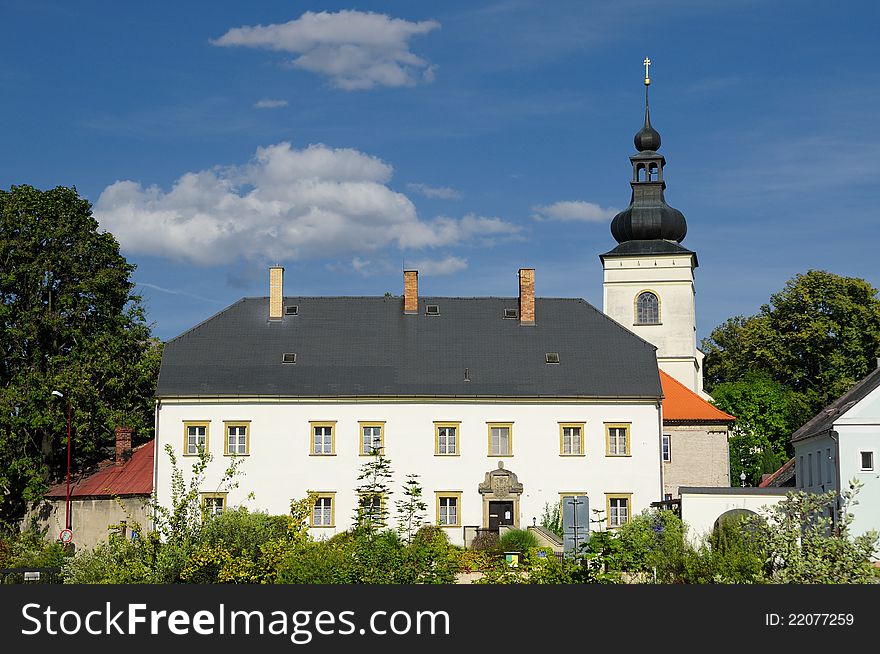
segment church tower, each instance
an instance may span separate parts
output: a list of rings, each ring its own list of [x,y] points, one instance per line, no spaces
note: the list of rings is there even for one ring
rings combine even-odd
[[[645,126],[633,137],[637,153],[629,158],[632,164],[632,194],[629,206],[613,218],[610,231],[619,245],[600,257],[604,268],[603,305],[607,315],[657,347],[658,364],[661,369],[701,396],[709,398],[703,391],[702,354],[696,345],[694,269],[698,266],[697,254],[681,245],[687,231],[685,215],[665,202],[664,156],[658,152],[661,143],[660,134],[651,126],[648,97],[650,59],[645,58]]]

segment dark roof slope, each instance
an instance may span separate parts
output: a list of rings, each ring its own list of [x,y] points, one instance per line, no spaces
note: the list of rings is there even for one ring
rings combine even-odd
[[[605,257],[645,255],[686,254],[694,256],[695,265],[698,265],[697,260],[696,253],[674,241],[661,239],[649,239],[647,240],[631,240],[620,243],[613,249],[600,255],[600,259],[604,261]]]
[[[268,298],[245,298],[166,344],[157,385],[157,397],[221,395],[324,396],[423,396],[622,397],[659,398],[662,394],[654,348],[581,299],[536,299],[537,325],[521,326],[517,319],[504,319],[504,309],[517,308],[517,298],[420,298],[418,315],[403,315],[401,297],[287,297],[284,305],[298,305],[298,314],[275,322],[268,321]],[[545,354],[558,352],[560,364],[546,364]],[[282,353],[296,353],[296,363],[282,364]],[[439,316],[425,315],[427,304],[439,306]]]
[[[817,414],[794,433],[791,438],[792,442],[803,440],[818,435],[831,429],[836,420],[880,385],[880,367],[859,381],[846,393],[837,399]]]
[[[765,476],[765,478],[759,483],[759,487],[793,487],[796,483],[795,473],[796,473],[794,456],[792,457],[777,470],[771,474]]]
[[[117,465],[113,459],[102,462],[97,471],[74,482],[71,488],[71,497],[103,497],[141,495],[151,495],[153,488],[153,469],[155,440],[150,441],[134,449],[131,458],[123,464]],[[51,498],[65,498],[67,493],[65,481],[51,487],[44,497]]]

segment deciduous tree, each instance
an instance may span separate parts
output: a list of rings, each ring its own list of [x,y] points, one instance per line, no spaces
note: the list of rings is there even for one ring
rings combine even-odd
[[[134,294],[130,277],[134,268],[120,253],[118,243],[111,234],[101,231],[88,203],[73,189],[59,187],[45,192],[23,185],[0,191],[0,423],[0,521],[14,522],[23,515],[27,502],[40,499],[51,481],[62,478],[66,469],[67,401],[72,402],[72,443],[74,470],[80,471],[105,457],[113,441],[114,428],[123,424],[133,427],[139,439],[151,437],[153,418],[153,395],[162,345],[150,337],[139,295]],[[65,394],[63,400],[53,399],[53,389]]]

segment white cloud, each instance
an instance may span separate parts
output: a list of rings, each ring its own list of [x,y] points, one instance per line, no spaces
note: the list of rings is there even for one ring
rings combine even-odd
[[[457,190],[447,187],[432,187],[426,184],[420,183],[408,183],[407,188],[428,198],[437,199],[458,200],[462,198],[462,194]]]
[[[288,106],[288,100],[265,98],[260,100],[254,104],[254,108],[262,109],[266,109],[279,108]]]
[[[129,180],[112,183],[102,192],[95,206],[95,214],[103,228],[113,233],[127,252],[160,256],[207,265],[223,265],[243,259],[288,261],[351,255],[361,256],[387,246],[409,249],[484,242],[493,237],[516,234],[519,228],[498,218],[467,215],[460,219],[443,217],[428,221],[420,218],[409,198],[387,187],[394,169],[385,162],[353,149],[333,149],[320,144],[297,149],[285,142],[258,149],[252,160],[245,164],[184,173],[168,191]]]
[[[412,37],[428,33],[441,26],[434,20],[412,22],[377,13],[344,10],[336,13],[320,12],[306,12],[297,19],[281,24],[246,26],[231,29],[211,43],[218,46],[236,46],[266,49],[297,54],[289,65],[329,77],[333,85],[344,90],[367,89],[377,86],[397,87],[432,81],[434,69],[433,65],[409,51],[409,41]]]
[[[548,205],[531,207],[533,212],[532,218],[541,221],[546,221],[550,220],[561,221],[605,222],[611,219],[619,210],[613,207],[603,208],[594,203],[583,201],[561,201]]]
[[[420,275],[429,276],[437,276],[450,275],[466,269],[469,263],[466,259],[454,256],[447,256],[441,259],[422,259],[414,261],[407,260],[406,267],[418,270]]]

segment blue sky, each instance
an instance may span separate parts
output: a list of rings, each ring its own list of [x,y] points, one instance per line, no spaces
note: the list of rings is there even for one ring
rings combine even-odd
[[[601,308],[601,254],[613,247],[609,217],[628,204],[632,137],[642,124],[644,56],[651,56],[651,119],[663,138],[668,203],[684,212],[690,229],[684,245],[698,252],[697,307],[699,337],[732,315],[753,313],[792,276],[813,267],[864,278],[879,287],[877,220],[880,141],[876,138],[880,92],[876,31],[880,12],[875,2],[542,1],[353,2],[54,2],[0,0],[4,37],[0,43],[0,120],[0,185],[73,186],[93,203],[102,226],[115,234],[130,261],[156,335],[169,339],[243,296],[268,294],[267,264],[284,264],[287,295],[377,295],[402,292],[402,267],[419,266],[422,295],[516,295],[516,269],[535,266],[538,295],[585,298]]]

